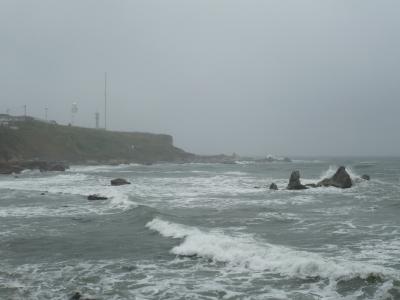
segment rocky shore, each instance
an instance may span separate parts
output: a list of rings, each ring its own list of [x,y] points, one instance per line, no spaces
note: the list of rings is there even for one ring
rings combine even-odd
[[[49,161],[37,160],[29,160],[25,161],[14,161],[0,162],[0,174],[6,175],[13,174],[18,174],[25,170],[38,170],[42,172],[54,171],[58,171],[62,172],[69,168],[68,164],[64,162]]]

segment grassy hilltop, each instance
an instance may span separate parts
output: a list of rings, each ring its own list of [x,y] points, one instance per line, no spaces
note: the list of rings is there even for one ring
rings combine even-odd
[[[183,162],[193,159],[194,155],[173,146],[173,139],[170,135],[131,132],[117,132],[94,129],[53,124],[32,120],[15,123],[18,129],[13,129],[6,126],[0,126],[0,160],[27,160],[31,159],[52,160],[59,160],[71,162],[86,162],[90,161],[107,162],[127,162],[148,163],[164,161]]]

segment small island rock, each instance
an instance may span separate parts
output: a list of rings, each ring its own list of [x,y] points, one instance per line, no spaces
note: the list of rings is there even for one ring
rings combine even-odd
[[[271,183],[271,185],[269,187],[270,190],[278,190],[278,188],[276,184],[275,183]]]
[[[344,166],[341,166],[331,178],[328,178],[324,179],[317,184],[318,186],[342,188],[343,189],[352,187],[352,181],[350,176],[346,170]]]
[[[370,176],[366,174],[365,174],[360,177],[364,180],[370,181],[368,180],[370,180]]]
[[[287,187],[288,190],[298,190],[307,189],[307,187],[306,186],[301,184],[300,179],[300,172],[297,170],[292,172],[290,177],[288,186]]]

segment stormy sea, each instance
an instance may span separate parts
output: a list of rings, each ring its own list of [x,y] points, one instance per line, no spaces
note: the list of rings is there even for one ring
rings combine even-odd
[[[49,172],[27,171],[17,176],[0,176],[0,299],[98,299],[302,299],[400,299],[400,158],[351,158],[331,159],[325,158],[266,163],[241,161],[234,164],[172,164],[101,166],[73,166],[65,172]],[[295,191],[285,190],[292,170],[300,170],[302,183],[314,183],[333,174],[339,165],[345,165],[355,185],[348,189],[321,187]],[[125,178],[131,185],[111,186],[110,179]],[[87,201],[89,194],[104,195],[108,200]],[[267,189],[272,182],[277,183],[278,191]],[[370,181],[360,179],[364,173],[372,176]]]

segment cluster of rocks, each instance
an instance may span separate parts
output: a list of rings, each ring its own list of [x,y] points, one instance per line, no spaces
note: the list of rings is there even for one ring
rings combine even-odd
[[[256,162],[292,162],[292,160],[288,157],[275,157],[270,155],[266,157],[261,159],[257,159]]]
[[[70,167],[64,162],[45,161],[39,160],[30,160],[28,161],[14,161],[0,162],[0,174],[6,175],[13,174],[18,174],[25,170],[40,170],[41,172],[54,171],[59,171],[63,172]]]
[[[293,171],[290,176],[289,181],[287,188],[289,190],[302,190],[310,188],[323,187],[333,187],[345,189],[353,187],[353,182],[345,167],[344,166],[340,166],[333,176],[329,178],[326,178],[316,183],[306,184],[303,185],[300,180],[300,172],[297,170]],[[277,184],[272,183],[269,188],[271,190],[278,190]],[[361,179],[366,180],[370,180],[370,176],[366,174],[361,176]]]
[[[117,179],[112,179],[110,183],[111,183],[111,186],[119,186],[123,185],[132,184],[125,179],[121,178],[115,178]],[[87,195],[87,200],[93,201],[96,200],[107,200],[108,198],[109,197],[102,196],[98,194],[92,194],[88,196]]]

